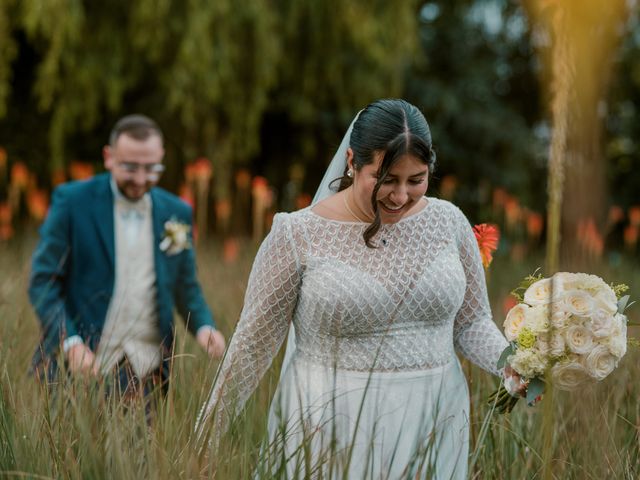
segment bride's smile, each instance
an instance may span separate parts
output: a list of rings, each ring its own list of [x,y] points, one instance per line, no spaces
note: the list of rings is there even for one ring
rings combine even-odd
[[[399,158],[390,169],[380,185],[376,198],[378,209],[382,223],[395,223],[406,216],[415,213],[424,207],[422,200],[427,190],[428,184],[428,167],[424,162],[412,155],[406,154]],[[373,220],[374,216],[371,198],[378,180],[379,168],[383,158],[383,152],[379,152],[372,163],[362,167],[359,171],[355,171],[352,189],[348,196],[352,203],[351,207],[358,216],[369,221]]]

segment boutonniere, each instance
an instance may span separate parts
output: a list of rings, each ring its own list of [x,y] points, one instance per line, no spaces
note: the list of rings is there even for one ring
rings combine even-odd
[[[164,223],[164,230],[161,242],[159,246],[160,250],[170,256],[178,254],[184,250],[190,248],[191,246],[188,235],[191,229],[191,226],[185,223],[175,220],[173,218]]]

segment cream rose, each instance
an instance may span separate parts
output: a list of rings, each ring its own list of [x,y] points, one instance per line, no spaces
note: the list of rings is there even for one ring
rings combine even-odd
[[[585,367],[577,361],[573,360],[568,360],[563,362],[559,362],[551,368],[551,378],[555,387],[561,390],[572,391],[590,378],[588,373]]]
[[[593,338],[589,330],[585,327],[578,325],[572,325],[566,330],[565,335],[566,346],[573,352],[577,354],[587,354],[593,347]]]
[[[594,294],[602,289],[607,286],[605,282],[599,277],[595,275],[583,273],[575,273],[573,279],[573,287],[582,290],[588,290]]]
[[[550,278],[544,278],[532,284],[524,293],[524,302],[532,306],[537,305],[544,305],[550,303],[551,299],[552,286]]]
[[[553,298],[557,298],[567,290],[575,288],[573,285],[574,283],[575,274],[567,272],[558,272],[552,276],[552,286]]]
[[[554,333],[551,337],[549,341],[549,354],[555,357],[559,357],[564,355],[566,350],[566,345],[565,338],[563,332],[559,331]]]
[[[568,325],[571,318],[571,314],[567,311],[561,308],[557,308],[556,304],[553,304],[552,306],[551,325],[552,329],[560,329],[564,328]]]
[[[616,314],[613,319],[612,335],[609,337],[608,346],[610,353],[619,359],[625,355],[627,348],[627,334],[626,317],[621,314]]]
[[[529,329],[534,333],[538,334],[547,331],[549,327],[549,316],[550,310],[547,305],[537,305],[526,310],[525,321],[524,326]]]
[[[549,341],[546,337],[538,337],[534,346],[534,347],[539,353],[545,357],[548,357],[551,351],[551,347]]]
[[[562,299],[562,303],[565,310],[574,315],[582,317],[587,317],[592,314],[594,307],[594,302],[592,296],[587,292],[580,290],[572,290],[564,293]]]
[[[618,309],[617,298],[612,289],[608,286],[607,286],[596,293],[594,297],[594,302],[597,308],[605,310],[608,313],[612,315],[616,313]]]
[[[507,315],[503,324],[506,338],[510,341],[514,341],[523,328],[527,312],[530,308],[527,304],[520,303],[511,308]]]
[[[606,346],[602,345],[596,345],[585,359],[585,366],[590,376],[597,380],[601,380],[608,376],[613,371],[617,364],[617,359],[611,354]]]
[[[595,337],[608,337],[613,334],[615,324],[613,315],[602,309],[597,309],[591,317],[590,328],[592,332]]]

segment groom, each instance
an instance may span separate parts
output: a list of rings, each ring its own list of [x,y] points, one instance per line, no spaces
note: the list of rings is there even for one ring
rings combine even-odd
[[[178,310],[199,343],[212,357],[221,357],[225,344],[224,336],[216,329],[197,280],[194,253],[190,240],[192,209],[175,196],[155,186],[165,168],[162,162],[164,154],[162,133],[153,120],[141,115],[129,115],[117,122],[103,151],[104,164],[109,173],[98,175],[86,181],[64,184],[55,190],[50,211],[40,231],[41,239],[33,256],[29,295],[42,327],[42,339],[33,359],[33,366],[39,374],[56,375],[56,354],[62,348],[67,370],[72,374],[115,374],[121,389],[140,388],[150,378],[165,385],[173,346],[173,329],[174,307]]]

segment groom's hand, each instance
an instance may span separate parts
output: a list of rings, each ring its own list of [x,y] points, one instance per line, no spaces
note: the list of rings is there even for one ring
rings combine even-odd
[[[69,369],[72,374],[81,373],[85,374],[88,373],[93,373],[93,370],[95,362],[95,355],[88,346],[81,344],[75,344],[67,351],[67,361]]]
[[[225,349],[225,338],[219,331],[212,328],[202,328],[197,332],[196,339],[199,345],[208,353],[210,357],[218,359],[222,357]]]

